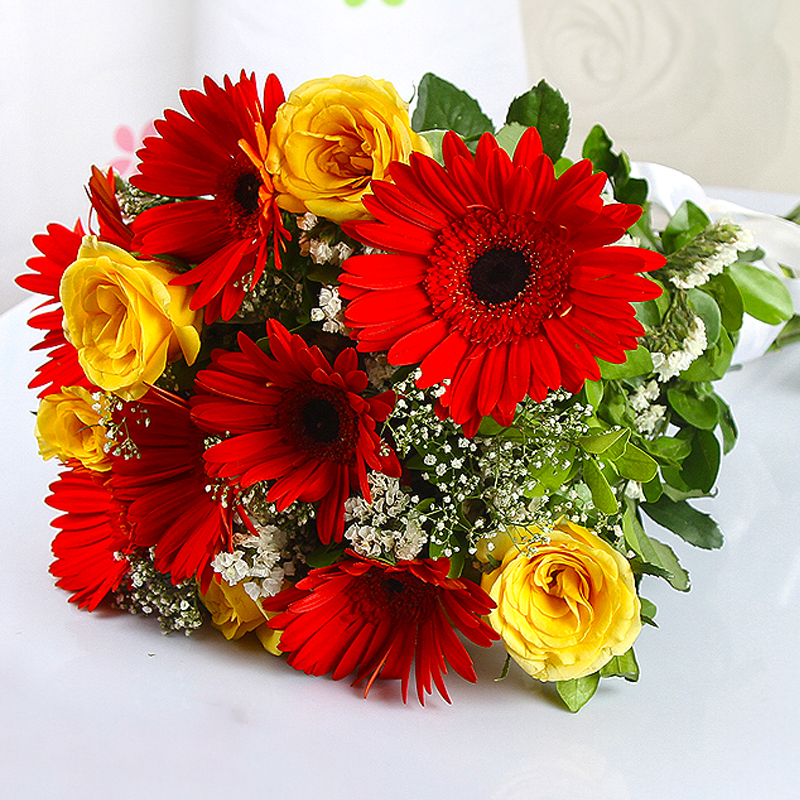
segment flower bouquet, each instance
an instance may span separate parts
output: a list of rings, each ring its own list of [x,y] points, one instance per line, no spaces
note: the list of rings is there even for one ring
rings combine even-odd
[[[429,73],[419,84],[413,117],[391,84],[363,76],[312,80],[285,96],[274,74],[262,85],[243,74],[180,93],[184,111],[167,110],[138,154],[138,172],[129,180],[92,168],[90,226],[49,225],[18,284],[46,298],[29,323],[44,332],[45,361],[30,385],[40,391],[36,430],[41,455],[64,464],[46,502],[58,511],[51,571],[72,602],[91,611],[107,600],[123,610],[157,617],[165,631],[192,631],[208,620],[230,640],[255,632],[265,648],[305,673],[352,679],[367,695],[376,678],[399,680],[404,702],[411,682],[421,704],[434,689],[449,702],[444,676],[450,668],[469,682],[477,679],[464,639],[483,647],[500,640],[512,661],[537,680],[553,682],[570,710],[590,699],[602,677],[639,678],[633,643],[657,610],[641,593],[644,576],[657,576],[684,592],[690,581],[670,546],[645,533],[644,515],[700,548],[718,548],[723,540],[715,522],[686,501],[713,491],[721,454],[733,446],[737,433],[730,410],[712,386],[727,371],[745,314],[782,325],[794,314],[781,279],[752,265],[761,255],[746,232],[725,218],[712,222],[699,207],[685,202],[659,231],[651,224],[646,187],[599,126],[590,131],[578,164],[561,156],[569,131],[569,109],[559,93],[543,82],[513,101],[499,131],[467,94]]]

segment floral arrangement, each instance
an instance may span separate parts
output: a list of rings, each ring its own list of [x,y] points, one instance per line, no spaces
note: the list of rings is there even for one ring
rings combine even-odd
[[[733,447],[737,432],[730,410],[713,386],[727,371],[745,313],[776,325],[792,318],[792,304],[779,278],[753,265],[761,255],[744,229],[685,203],[660,231],[650,222],[646,187],[599,126],[590,132],[578,164],[563,158],[570,117],[562,95],[543,82],[513,101],[499,131],[470,96],[431,74],[419,83],[414,114],[388,81],[341,76],[304,83],[287,97],[274,74],[262,85],[243,74],[180,93],[184,111],[167,110],[138,153],[138,172],[129,179],[93,168],[89,182],[92,222],[48,227],[18,284],[46,297],[29,322],[42,332],[46,359],[30,385],[40,391],[36,433],[42,457],[63,462],[46,502],[58,511],[51,571],[72,602],[91,611],[106,600],[133,613],[157,616],[164,630],[190,632],[208,620],[230,640],[255,632],[265,648],[305,673],[353,679],[368,694],[376,678],[399,680],[405,702],[411,681],[421,704],[434,689],[449,702],[444,676],[450,668],[469,682],[477,679],[464,638],[481,647],[501,641],[511,660],[538,681],[553,682],[570,710],[591,698],[601,677],[639,678],[633,643],[657,610],[641,593],[647,575],[686,591],[690,580],[669,545],[645,533],[644,515],[700,548],[718,548],[723,540],[715,522],[686,501],[712,493],[722,453]]]

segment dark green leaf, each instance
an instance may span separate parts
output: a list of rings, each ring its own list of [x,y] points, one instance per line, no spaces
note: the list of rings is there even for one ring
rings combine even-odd
[[[724,272],[713,277],[703,286],[703,290],[711,295],[716,301],[720,311],[722,323],[729,333],[741,329],[744,306],[741,294],[735,282],[728,273]]]
[[[675,502],[663,495],[657,503],[641,503],[640,508],[652,519],[663,527],[675,533],[690,544],[705,549],[717,549],[723,545],[723,537],[717,525],[710,516],[701,512],[689,505],[686,501]]]
[[[634,653],[633,648],[631,648],[622,655],[612,657],[609,662],[600,669],[600,678],[619,677],[623,677],[626,681],[635,682],[639,679],[639,668]]]
[[[313,568],[329,566],[339,559],[344,553],[345,546],[341,545],[333,544],[319,547],[306,557],[307,564]]]
[[[541,135],[544,152],[555,162],[559,159],[566,143],[570,126],[569,109],[560,92],[548,85],[545,80],[541,80],[537,85],[524,94],[514,99],[509,108],[506,120],[507,124],[516,122],[525,127],[536,127]]]
[[[622,520],[622,524],[625,541],[628,545],[645,563],[653,565],[668,581],[674,588],[680,591],[689,591],[689,575],[680,565],[677,558],[671,548],[659,541],[647,535],[630,506],[628,506]]]
[[[600,674],[597,672],[591,675],[579,678],[556,682],[556,687],[559,695],[569,710],[576,713],[581,708],[592,698],[596,691],[599,683]]]
[[[657,474],[651,480],[642,483],[642,490],[645,497],[648,502],[654,502],[658,500],[663,493],[663,487]]]
[[[467,139],[477,139],[482,133],[494,130],[491,120],[484,114],[476,100],[450,83],[430,73],[426,73],[419,84],[417,105],[412,118],[412,126],[415,131],[442,130],[453,130]]]
[[[688,200],[683,202],[670,220],[661,237],[664,248],[668,254],[681,248],[710,224],[710,218],[696,205]]]
[[[591,130],[583,145],[582,156],[591,160],[595,170],[604,172],[609,176],[615,174],[620,159],[611,150],[613,143],[601,125],[595,125]]]
[[[738,430],[730,408],[718,395],[714,394],[713,397],[719,408],[719,423],[723,438],[723,454],[727,454],[735,445],[738,435]]]
[[[684,459],[681,468],[681,475],[686,484],[691,488],[708,493],[712,490],[719,470],[721,454],[720,443],[712,431],[696,429],[691,440],[691,454]]]
[[[651,354],[645,347],[640,345],[636,350],[628,352],[626,361],[622,364],[613,364],[600,359],[598,361],[603,379],[610,380],[614,379],[627,378],[648,374],[653,371],[653,366]]]
[[[745,311],[753,317],[769,324],[775,325],[790,319],[794,312],[791,296],[780,278],[765,270],[744,263],[737,263],[730,266],[729,271],[741,294]]]
[[[710,430],[715,428],[719,420],[719,408],[713,397],[698,398],[694,394],[682,391],[676,388],[671,388],[666,392],[669,403],[682,419],[694,427]]]

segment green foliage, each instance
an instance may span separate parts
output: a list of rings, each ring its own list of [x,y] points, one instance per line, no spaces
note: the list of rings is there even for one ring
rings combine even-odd
[[[601,126],[595,124],[584,143],[582,151],[583,157],[591,160],[595,171],[605,172],[611,182],[614,192],[614,196],[618,201],[642,206],[645,204],[647,193],[647,184],[645,180],[630,177],[630,162],[628,156],[623,152],[616,154],[612,151],[613,142]],[[649,226],[642,231],[649,231]]]
[[[748,264],[737,263],[730,266],[730,275],[741,294],[744,310],[753,317],[769,324],[776,325],[789,320],[794,312],[791,296],[781,280],[776,275]]]
[[[613,656],[609,662],[600,669],[599,674],[601,678],[617,677],[621,677],[630,682],[636,682],[639,677],[639,667],[632,647],[628,651],[618,656]]]
[[[569,710],[574,713],[578,711],[592,698],[596,691],[599,683],[600,675],[598,671],[589,676],[556,682],[556,687],[559,695]]]
[[[710,223],[709,217],[695,204],[687,200],[682,203],[667,225],[661,235],[661,240],[666,254],[673,253],[688,244],[694,237],[703,232]]]
[[[570,128],[569,107],[559,92],[542,80],[538,84],[524,94],[514,99],[509,108],[506,120],[507,125],[515,123],[523,127],[536,127],[541,137],[544,151],[554,162],[558,161],[566,144]]]
[[[484,114],[476,100],[450,83],[430,73],[426,73],[419,84],[417,104],[412,117],[412,126],[415,131],[442,131],[453,130],[466,140],[471,141],[477,140],[484,132],[494,132],[494,127],[490,119]]]

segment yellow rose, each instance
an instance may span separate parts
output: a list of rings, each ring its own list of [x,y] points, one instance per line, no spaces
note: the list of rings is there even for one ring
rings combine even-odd
[[[184,357],[190,365],[199,353],[201,312],[189,309],[192,288],[168,285],[175,273],[159,262],[139,260],[116,246],[99,241],[93,236],[85,236],[76,261],[67,268],[62,278],[60,289],[66,335],[78,351],[79,360],[87,376],[94,384],[127,400],[139,400],[164,371],[167,363]]]
[[[238,639],[250,631],[255,632],[264,648],[274,655],[282,655],[278,648],[281,632],[268,628],[266,624],[268,619],[275,614],[266,612],[259,603],[255,602],[247,593],[241,582],[231,586],[223,578],[216,577],[211,582],[206,593],[200,595],[202,601],[212,616],[212,625],[222,632],[227,640]]]
[[[624,557],[591,531],[565,520],[560,520],[546,536],[538,529],[511,528],[511,537],[499,567],[482,578],[482,587],[497,604],[487,620],[501,636],[510,655],[527,673],[542,681],[556,681],[582,677],[596,672],[615,655],[621,655],[631,647],[641,628],[640,603],[629,564]]]
[[[327,79],[312,80],[295,89],[279,109],[271,134],[266,167],[273,176],[279,206],[296,214],[307,211],[336,222],[368,216],[361,201],[372,179],[388,179],[387,170],[390,163],[396,160],[407,162],[411,151],[431,152],[427,142],[411,129],[407,106],[390,82],[369,78],[340,75]]]
[[[61,392],[48,395],[41,400],[36,419],[35,434],[39,444],[39,453],[45,461],[55,456],[65,462],[71,459],[77,459],[88,469],[99,471],[111,470],[111,460],[103,450],[106,440],[105,430],[101,423],[101,415],[95,406],[107,402],[104,395],[96,400],[83,386],[63,387]]]

